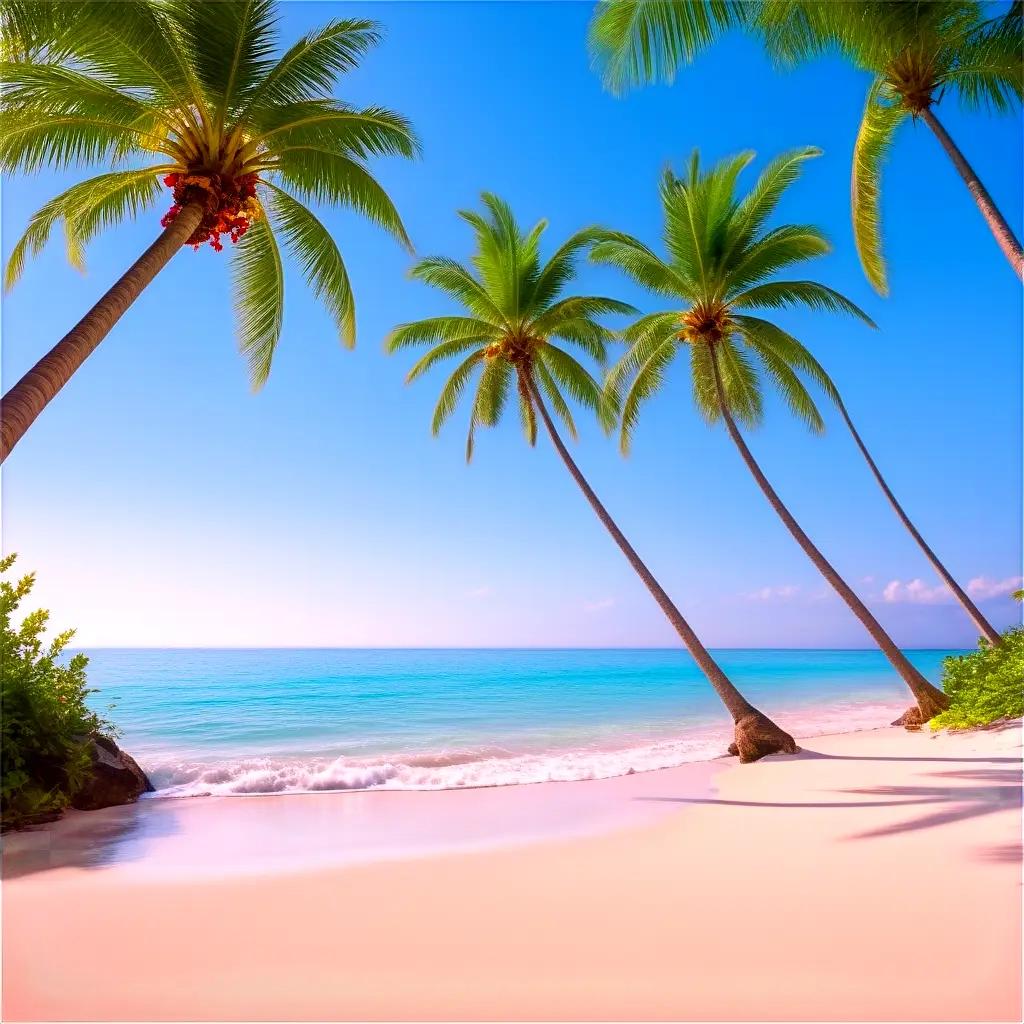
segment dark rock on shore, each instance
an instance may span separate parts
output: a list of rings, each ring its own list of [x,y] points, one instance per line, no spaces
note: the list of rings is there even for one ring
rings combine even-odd
[[[132,757],[120,749],[116,743],[108,737],[97,734],[88,739],[92,764],[89,778],[80,790],[71,797],[71,806],[80,810],[92,810],[135,802],[143,792],[152,792],[154,788],[146,775]]]

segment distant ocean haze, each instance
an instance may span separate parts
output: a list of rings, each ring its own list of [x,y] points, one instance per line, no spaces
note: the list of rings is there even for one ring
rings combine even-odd
[[[704,676],[685,652],[673,649],[451,649],[101,649],[89,651],[93,706],[118,724],[122,745],[141,761],[161,796],[237,795],[379,788],[432,789],[601,778],[718,757],[731,739],[731,722]],[[881,652],[821,650],[724,650],[715,653],[720,664],[749,699],[799,738],[887,725],[912,699]],[[911,651],[908,656],[931,681],[938,683],[942,658],[954,651]]]

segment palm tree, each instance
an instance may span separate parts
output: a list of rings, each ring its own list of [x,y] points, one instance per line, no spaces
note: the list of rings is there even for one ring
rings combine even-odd
[[[794,413],[816,432],[823,430],[822,417],[799,375],[803,373],[835,398],[834,384],[811,353],[796,339],[771,322],[748,311],[796,306],[851,314],[872,323],[858,307],[833,289],[809,280],[772,280],[779,271],[829,251],[822,233],[811,225],[788,225],[765,231],[763,226],[788,186],[798,177],[802,162],[820,151],[804,149],[782,155],[769,164],[751,191],[742,198],[735,197],[736,178],[754,157],[750,152],[723,161],[705,173],[695,152],[685,178],[666,171],[661,186],[667,261],[630,235],[609,231],[590,251],[594,260],[616,266],[652,292],[673,300],[673,308],[641,317],[624,332],[629,350],[610,374],[606,385],[616,407],[621,409],[620,437],[623,451],[627,453],[642,403],[664,383],[665,368],[681,352],[688,352],[695,404],[709,425],[722,421],[760,489],[799,545],[867,630],[911,690],[917,702],[916,720],[928,720],[948,705],[944,694],[925,680],[796,521],[756,462],[736,422],[754,428],[763,419],[762,377],[778,389]]]
[[[663,78],[671,81],[675,71],[730,27],[742,26],[760,35],[771,55],[781,64],[792,64],[834,49],[873,77],[854,151],[852,182],[853,225],[857,247],[867,277],[882,295],[889,289],[882,250],[879,207],[881,168],[899,126],[909,118],[923,120],[932,130],[973,197],[1002,251],[1019,276],[1024,277],[1024,249],[978,176],[936,115],[933,107],[948,94],[955,95],[964,109],[1008,112],[1018,105],[1024,92],[1024,3],[1014,0],[1001,16],[990,17],[985,5],[971,0],[842,0],[742,0],[601,0],[591,28],[591,47],[609,85],[615,89]]]
[[[538,416],[561,459],[598,518],[646,586],[725,705],[735,724],[735,744],[729,749],[747,763],[774,752],[797,752],[793,739],[747,701],[733,685],[610,516],[569,453],[549,412],[548,403],[573,439],[577,432],[565,394],[607,419],[608,413],[599,383],[560,343],[574,346],[603,364],[610,332],[597,321],[604,314],[637,312],[630,306],[609,298],[585,296],[560,297],[575,274],[578,255],[600,235],[599,229],[585,229],[571,236],[545,264],[538,250],[546,221],[524,234],[508,205],[496,196],[483,193],[484,214],[465,210],[460,214],[474,229],[477,244],[471,267],[446,258],[423,258],[412,270],[413,277],[445,292],[465,309],[465,315],[436,317],[400,325],[386,342],[390,353],[418,345],[431,346],[407,374],[406,382],[414,380],[437,363],[458,357],[460,361],[442,389],[431,426],[435,435],[452,414],[461,395],[474,380],[466,454],[471,459],[476,428],[496,425],[505,409],[511,387],[515,386],[522,425],[529,445],[535,444]]]
[[[347,19],[328,22],[279,51],[275,30],[276,6],[271,0],[60,2],[12,0],[4,5],[5,44],[0,72],[0,171],[29,173],[104,164],[108,170],[71,186],[36,212],[10,255],[5,284],[15,284],[29,255],[43,248],[57,224],[63,221],[70,263],[81,268],[85,246],[99,232],[154,206],[166,190],[174,196],[154,242],[73,329],[2,397],[0,462],[160,270],[184,244],[221,249],[223,235],[234,243],[233,278],[240,344],[254,389],[265,383],[281,331],[284,282],[282,249],[297,262],[311,289],[328,310],[346,347],[355,343],[354,304],[347,271],[338,247],[308,202],[351,206],[409,246],[405,230],[391,199],[366,168],[367,157],[386,154],[414,155],[418,146],[407,121],[382,107],[359,109],[331,98],[336,83],[380,38],[373,22]]]
[[[856,10],[864,20],[898,7],[902,17],[944,7],[942,3],[862,4],[851,2],[818,4],[799,0],[751,0],[737,4],[727,0],[601,0],[591,26],[591,45],[609,86],[615,90],[660,79],[671,82],[677,67],[690,61],[725,30],[741,27],[762,30],[776,56],[791,59],[809,54],[827,39],[824,19],[851,18]],[[832,393],[833,400],[875,479],[900,520],[937,573],[984,636],[995,644],[1002,638],[928,544],[897,499],[855,427],[837,391]],[[864,152],[855,159],[854,222],[865,267],[882,267],[882,278],[873,281],[884,290],[884,264],[865,259],[864,252],[881,253],[878,241],[878,176],[882,151],[873,152],[869,144],[874,134],[862,131],[857,140]],[[1020,48],[1019,21],[1021,6],[1019,2],[1000,22],[986,24],[973,35],[975,40],[986,37],[990,62],[1016,39],[1018,56]],[[988,88],[994,105],[1015,95],[1012,83],[1000,87],[998,78],[978,79],[979,96]],[[964,89],[969,87],[966,57],[955,63]],[[974,54],[980,67],[982,51]]]

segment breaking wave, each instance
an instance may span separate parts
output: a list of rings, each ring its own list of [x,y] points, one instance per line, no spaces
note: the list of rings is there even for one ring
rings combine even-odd
[[[417,790],[472,788],[560,781],[594,780],[678,766],[688,762],[708,760],[721,756],[730,737],[726,727],[706,727],[667,739],[635,743],[622,747],[592,746],[536,752],[515,751],[499,746],[400,753],[370,757],[324,756],[253,756],[220,760],[148,758],[144,765],[157,789],[153,797],[275,794],[384,789]],[[774,717],[798,739],[885,726],[901,708],[890,703],[836,707],[825,713],[781,714]]]

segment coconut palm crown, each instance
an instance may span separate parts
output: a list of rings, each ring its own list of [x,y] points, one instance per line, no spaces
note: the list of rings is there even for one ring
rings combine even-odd
[[[529,444],[535,444],[537,429],[535,402],[531,398],[531,381],[545,397],[572,437],[577,433],[566,395],[607,419],[602,387],[582,364],[562,346],[570,346],[603,365],[613,333],[597,321],[601,316],[637,312],[631,305],[605,297],[561,295],[574,275],[579,256],[601,232],[591,227],[571,235],[545,263],[540,256],[540,242],[547,223],[542,220],[527,232],[520,228],[509,205],[494,194],[482,193],[483,212],[460,211],[459,215],[474,229],[477,247],[468,265],[441,256],[422,259],[412,268],[411,276],[446,293],[463,307],[466,315],[434,317],[398,326],[385,343],[389,352],[426,344],[430,349],[410,368],[406,380],[412,382],[436,364],[456,358],[460,361],[443,386],[433,417],[432,430],[436,434],[450,417],[467,387],[472,393],[466,451],[467,461],[472,457],[476,428],[497,425],[515,386],[521,422]]]
[[[764,0],[755,16],[769,52],[782,64],[796,63],[830,51],[838,52],[859,68],[873,75],[855,145],[851,193],[854,236],[865,272],[875,289],[884,294],[888,289],[880,222],[881,169],[899,127],[909,119],[922,118],[932,129],[969,184],[996,237],[1020,275],[1022,269],[1020,244],[998,211],[973,172],[935,116],[932,108],[949,96],[967,111],[1011,112],[1019,106],[1024,90],[1024,4],[1017,0],[1000,8],[970,0],[933,0],[912,3],[905,0],[846,0],[840,3],[823,3],[812,0]]]
[[[764,226],[787,187],[797,179],[803,162],[821,153],[813,147],[787,152],[769,163],[750,192],[738,199],[735,194],[736,178],[755,156],[748,151],[703,171],[696,151],[683,178],[668,170],[663,175],[660,191],[664,214],[665,260],[633,236],[610,231],[591,249],[591,259],[616,266],[657,296],[672,300],[672,309],[644,315],[623,332],[628,350],[608,376],[607,386],[615,406],[621,406],[620,443],[626,453],[643,403],[663,384],[666,367],[679,355],[688,357],[695,405],[708,423],[722,418],[709,351],[716,348],[732,415],[747,426],[756,426],[763,417],[762,380],[766,380],[779,390],[794,413],[816,433],[824,429],[820,411],[800,375],[807,377],[834,398],[835,386],[814,356],[793,336],[755,312],[794,306],[852,314],[873,327],[873,322],[859,307],[830,287],[804,279],[775,279],[779,272],[829,252],[830,245],[819,229],[811,225],[788,225],[767,230]]]
[[[855,241],[867,278],[882,295],[889,291],[880,224],[881,169],[899,127],[909,119],[921,119],[931,128],[967,186],[1001,249],[1019,276],[1024,276],[1024,254],[1020,243],[975,172],[935,114],[934,107],[947,96],[955,97],[963,109],[1008,112],[1019,106],[1024,90],[1024,1],[996,5],[967,0],[649,0],[599,0],[590,28],[590,50],[607,86],[615,92],[657,81],[673,82],[676,72],[733,27],[757,35],[778,65],[787,66],[834,51],[873,76],[855,146],[851,193]]]
[[[184,241],[198,247],[208,241],[217,251],[230,238],[240,346],[256,388],[266,381],[281,331],[284,294],[284,253],[293,259],[334,320],[344,345],[355,341],[354,301],[341,251],[309,204],[324,203],[352,207],[408,245],[408,237],[391,199],[367,169],[366,158],[381,155],[413,156],[418,146],[407,120],[381,107],[356,108],[333,97],[338,80],[379,40],[373,22],[353,19],[332,20],[282,48],[277,37],[275,5],[271,0],[219,0],[215,4],[182,0],[130,0],[51,3],[13,0],[5,4],[0,143],[0,170],[9,173],[101,167],[104,172],[77,183],[45,204],[31,219],[6,268],[6,287],[15,284],[29,255],[39,252],[62,221],[70,263],[83,267],[85,247],[96,234],[163,204],[165,229],[186,211],[193,229]]]

